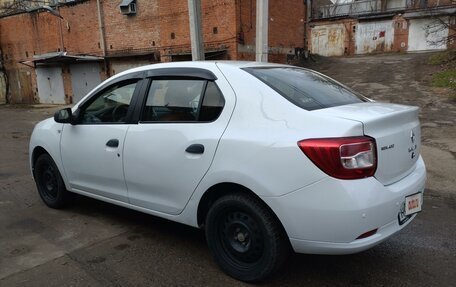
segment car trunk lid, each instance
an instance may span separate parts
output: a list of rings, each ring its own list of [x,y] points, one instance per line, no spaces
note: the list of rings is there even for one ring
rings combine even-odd
[[[375,139],[377,148],[377,170],[374,176],[384,185],[391,184],[401,179],[411,173],[417,161],[420,154],[421,142],[421,133],[417,107],[385,103],[367,102],[334,107],[313,111],[311,112],[322,115],[347,119],[363,123],[364,134]]]

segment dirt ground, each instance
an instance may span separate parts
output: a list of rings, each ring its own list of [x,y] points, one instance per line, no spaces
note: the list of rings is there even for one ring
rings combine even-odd
[[[192,228],[87,198],[79,198],[73,206],[65,210],[53,210],[45,207],[39,198],[28,168],[28,139],[35,123],[52,115],[57,108],[32,108],[0,105],[0,286],[238,286],[246,285],[224,275],[211,258],[202,232]],[[263,284],[267,286],[453,286],[456,281],[456,103],[449,100],[447,90],[429,87],[430,77],[439,67],[426,65],[429,54],[396,54],[343,58],[323,59],[308,66],[331,76],[376,100],[420,106],[423,137],[422,153],[428,169],[428,180],[424,201],[424,209],[410,225],[387,241],[366,252],[344,256],[293,255],[280,274]]]

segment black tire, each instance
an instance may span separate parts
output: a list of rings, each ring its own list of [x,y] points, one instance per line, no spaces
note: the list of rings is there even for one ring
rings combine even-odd
[[[250,196],[236,192],[223,197],[214,202],[209,211],[206,218],[206,238],[213,256],[222,270],[230,276],[245,282],[259,282],[274,274],[284,262],[290,252],[289,243],[281,225],[269,209],[260,201]]]
[[[41,154],[38,158],[35,163],[34,168],[34,177],[39,194],[43,201],[47,206],[52,208],[59,209],[67,206],[73,198],[73,194],[67,191],[64,184],[63,180],[57,167],[50,155],[46,154]]]

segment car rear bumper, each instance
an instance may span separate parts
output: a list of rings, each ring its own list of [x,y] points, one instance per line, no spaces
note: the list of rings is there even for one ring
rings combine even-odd
[[[395,183],[385,186],[372,177],[359,180],[340,180],[328,177],[320,181],[280,197],[263,197],[264,201],[272,208],[282,223],[296,252],[316,254],[346,254],[359,252],[368,249],[385,240],[411,222],[416,215],[411,216],[408,221],[399,224],[398,216],[407,196],[419,192],[424,192],[426,173],[424,162],[420,156],[414,170],[406,177]],[[360,235],[377,228],[376,234],[362,239],[357,239]]]
[[[402,225],[398,225],[398,220],[395,220],[379,228],[376,234],[363,239],[358,239],[348,243],[340,243],[317,241],[313,241],[290,238],[290,241],[295,252],[313,254],[318,254],[339,255],[357,253],[368,249],[384,241],[410,223],[416,215],[415,213],[407,222]]]

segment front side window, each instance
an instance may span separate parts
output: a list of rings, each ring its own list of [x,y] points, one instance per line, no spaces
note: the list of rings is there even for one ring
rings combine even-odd
[[[210,81],[200,80],[168,79],[170,80],[153,80],[149,90],[144,110],[141,119],[142,122],[193,122],[204,121],[206,122],[215,120],[219,116],[224,105],[224,99],[215,83]]]
[[[246,68],[245,70],[269,86],[294,104],[306,110],[313,110],[368,101],[367,98],[359,95],[328,77],[318,73],[303,69],[290,67],[276,67],[272,68]]]
[[[85,124],[104,123],[125,123],[130,104],[138,81],[133,82],[129,81],[116,84],[108,88],[96,96],[91,102],[83,111],[81,117],[81,123]]]

